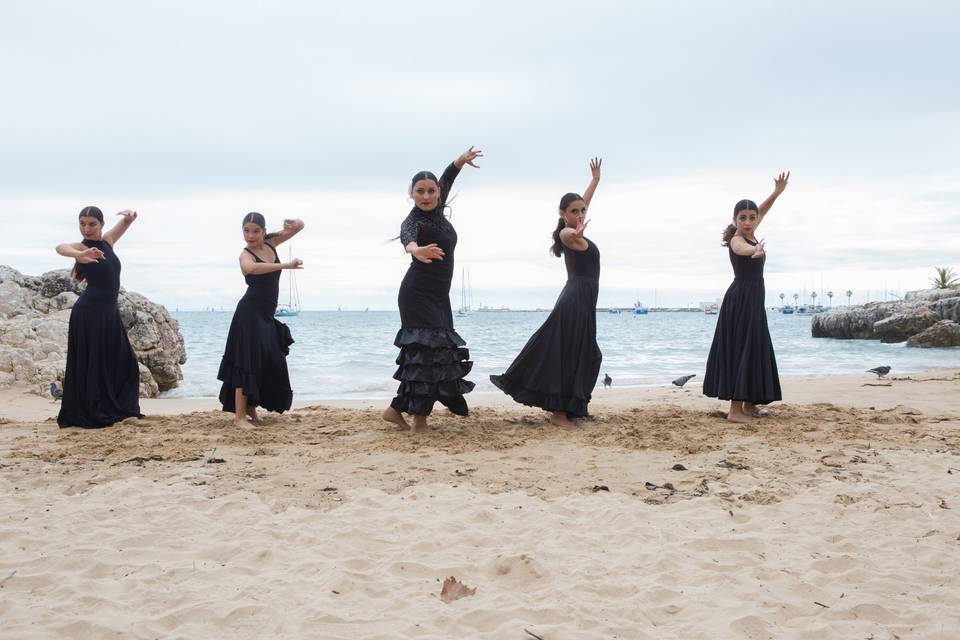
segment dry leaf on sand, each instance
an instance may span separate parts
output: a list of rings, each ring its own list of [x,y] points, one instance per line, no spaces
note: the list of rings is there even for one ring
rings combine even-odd
[[[455,577],[451,576],[444,580],[440,594],[440,598],[443,602],[448,603],[466,596],[471,596],[475,594],[477,588],[470,588],[460,582]]]

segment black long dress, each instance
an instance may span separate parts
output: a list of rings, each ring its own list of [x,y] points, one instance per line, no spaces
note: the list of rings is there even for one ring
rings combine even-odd
[[[101,428],[129,417],[142,417],[139,405],[139,369],[137,360],[122,322],[117,303],[120,281],[121,264],[111,245],[105,240],[85,240],[81,242],[88,247],[94,247],[103,251],[104,259],[88,264],[77,264],[77,274],[87,281],[87,286],[73,306],[69,321],[67,359],[63,385],[63,395],[58,420],[59,427]]]
[[[763,275],[765,256],[758,259],[736,254],[732,248],[727,248],[735,277],[725,294],[719,313],[712,345],[709,353],[703,387],[704,395],[725,400],[747,401],[757,405],[781,400],[781,390],[774,351],[768,328],[765,304],[765,289]],[[753,246],[758,242],[746,241]]]
[[[599,251],[596,245],[585,238],[589,247],[582,252],[562,247],[568,279],[552,311],[541,327],[533,334],[504,374],[489,376],[493,384],[522,404],[537,407],[550,411],[563,411],[571,418],[588,416],[588,405],[599,374],[602,358],[596,339],[596,307],[598,296],[600,265]]]
[[[282,413],[291,407],[293,394],[289,379],[286,356],[293,341],[286,326],[274,318],[279,292],[280,270],[268,273],[245,275],[247,290],[237,305],[230,327],[217,378],[224,382],[218,395],[224,411],[235,412],[235,389],[242,389],[249,407],[261,407],[267,410]],[[266,242],[275,255],[274,263],[280,262],[276,249]],[[264,262],[251,250],[244,248],[260,263]]]
[[[427,264],[413,258],[401,284],[398,297],[401,325],[393,344],[401,349],[396,362],[398,367],[393,377],[401,383],[390,405],[398,411],[420,416],[429,416],[437,400],[456,415],[469,415],[464,394],[474,389],[474,383],[463,379],[473,368],[465,342],[454,329],[449,294],[454,271],[454,254],[457,241],[456,231],[443,213],[447,195],[459,171],[452,163],[446,169],[439,180],[440,197],[437,208],[428,212],[414,207],[401,226],[400,241],[405,246],[413,240],[420,246],[435,243],[444,251],[444,258]]]

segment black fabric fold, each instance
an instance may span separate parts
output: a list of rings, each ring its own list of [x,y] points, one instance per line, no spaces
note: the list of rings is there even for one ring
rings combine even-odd
[[[545,393],[524,388],[519,384],[501,375],[491,375],[490,380],[498,388],[519,403],[529,406],[543,409],[547,411],[563,411],[570,417],[584,417],[588,415],[588,409],[589,397],[584,399]]]
[[[130,417],[142,418],[139,405],[139,365],[121,318],[117,303],[120,281],[121,263],[109,243],[103,240],[83,240],[84,246],[99,248],[105,257],[95,263],[77,265],[78,273],[87,281],[88,285],[72,308],[69,321],[67,355],[63,384],[63,395],[57,421],[60,427],[102,428]]]
[[[703,388],[704,395],[724,400],[740,400],[759,405],[781,400],[782,396],[774,350],[768,327],[763,276],[765,257],[755,260],[748,256],[739,256],[730,249],[729,254],[736,278],[725,293],[717,318],[717,323],[707,362]]]
[[[274,318],[279,294],[280,270],[268,273],[246,275],[247,290],[239,302],[231,322],[217,378],[223,382],[219,395],[223,411],[235,412],[236,389],[240,389],[247,398],[247,405],[281,413],[291,408],[293,396],[286,359],[290,346],[294,341],[288,326]],[[280,263],[274,248],[267,244],[274,251],[274,263]],[[251,251],[257,262],[264,262]]]
[[[599,249],[588,239],[588,248],[583,251],[575,251],[562,247],[569,278],[547,319],[528,340],[514,360],[503,374],[490,377],[492,383],[519,403],[552,411],[564,411],[571,418],[588,416],[588,405],[600,371],[602,355],[596,340],[596,308],[599,280]]]

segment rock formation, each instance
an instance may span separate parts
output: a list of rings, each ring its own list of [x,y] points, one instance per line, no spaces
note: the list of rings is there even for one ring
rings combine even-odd
[[[912,347],[935,347],[960,346],[960,324],[951,320],[941,320],[923,331],[910,337],[907,341],[907,346]]]
[[[62,382],[66,359],[67,336],[70,310],[85,286],[70,277],[68,270],[51,271],[39,276],[25,276],[13,268],[0,265],[0,388],[19,382],[30,384],[37,393],[48,395],[50,381]],[[182,376],[180,365],[186,362],[185,344],[177,323],[163,306],[150,301],[142,295],[121,288],[118,303],[122,320],[140,364],[140,396],[155,397],[159,392],[176,387]]]
[[[813,337],[827,337],[847,339],[877,339],[887,342],[906,342],[909,347],[938,347],[959,346],[953,328],[960,323],[960,286],[951,288],[915,291],[907,293],[903,300],[888,302],[876,302],[850,307],[838,307],[812,317],[811,330]]]

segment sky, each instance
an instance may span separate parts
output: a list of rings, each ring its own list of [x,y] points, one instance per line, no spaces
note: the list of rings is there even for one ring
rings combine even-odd
[[[451,218],[458,231],[457,270],[469,268],[475,304],[529,308],[551,306],[565,279],[563,264],[546,253],[562,194],[587,187],[589,157],[603,156],[603,177],[591,207],[588,235],[602,251],[600,305],[681,305],[720,298],[732,276],[719,236],[739,198],[765,199],[779,170],[791,170],[791,183],[756,234],[767,241],[766,279],[769,305],[784,295],[835,292],[834,303],[891,297],[925,286],[936,266],[960,267],[960,39],[956,38],[960,7],[956,2],[515,2],[443,3],[155,0],[141,2],[4,0],[0,4],[0,142],[0,222],[15,238],[0,261],[31,275],[71,265],[52,251],[56,243],[79,240],[75,215],[91,203],[109,214],[131,207],[141,216],[116,249],[124,263],[123,284],[173,308],[233,307],[245,288],[237,261],[242,245],[240,221],[247,211],[261,211],[272,228],[291,216],[307,223],[291,249],[306,265],[297,276],[305,308],[395,308],[397,288],[409,261],[393,238],[411,206],[406,190],[415,171],[441,169],[472,144],[485,152],[478,171],[466,167],[455,184]]]

